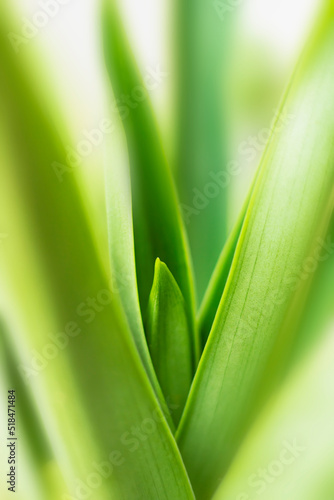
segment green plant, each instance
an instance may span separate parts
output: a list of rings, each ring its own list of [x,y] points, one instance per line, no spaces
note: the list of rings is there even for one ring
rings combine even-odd
[[[70,143],[65,126],[39,89],[30,64],[20,55],[14,57],[5,35],[10,22],[5,11],[0,21],[2,66],[0,73],[2,178],[1,189],[1,230],[12,237],[0,255],[5,275],[3,315],[8,326],[1,327],[4,389],[16,387],[22,425],[22,462],[29,463],[31,478],[24,492],[17,490],[19,498],[63,499],[126,500],[190,499],[241,500],[257,498],[261,490],[269,499],[330,500],[334,494],[330,463],[333,457],[334,375],[331,361],[332,335],[326,324],[332,316],[334,163],[334,2],[330,0],[279,106],[293,117],[282,129],[277,119],[239,218],[225,245],[196,318],[194,279],[189,247],[174,182],[148,98],[129,115],[107,143],[105,153],[106,219],[109,241],[109,261],[106,265],[103,246],[93,225],[77,178],[72,174],[60,183],[51,165],[66,158],[65,145]],[[143,82],[133,57],[114,0],[104,0],[102,17],[105,60],[114,93],[128,95]],[[280,472],[262,477],[257,469],[273,462],[289,449],[296,460],[280,463]],[[290,496],[285,497],[285,469],[289,478]],[[226,224],[223,213],[207,213]],[[211,148],[212,142],[204,140],[197,149]],[[189,149],[189,144],[179,152],[179,162]],[[190,103],[186,104],[183,118],[186,124]],[[306,482],[297,479],[303,471],[308,473]],[[191,75],[200,71],[193,60]],[[220,157],[216,143],[213,156]],[[196,25],[202,17],[195,11]],[[20,312],[16,319],[13,303]]]

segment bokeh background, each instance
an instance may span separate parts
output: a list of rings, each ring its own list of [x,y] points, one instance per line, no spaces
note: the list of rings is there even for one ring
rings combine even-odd
[[[321,0],[270,1],[266,0],[244,0],[229,9],[223,16],[214,2],[199,7],[194,19],[188,19],[187,2],[164,0],[120,0],[119,4],[128,37],[142,75],[158,74],[157,83],[149,92],[169,163],[179,189],[181,206],[189,238],[196,280],[197,304],[199,305],[220,252],[239,214],[266,142],[268,128],[276,115],[280,99],[322,4]],[[87,441],[83,458],[77,446],[82,436],[91,433],[83,405],[76,401],[76,387],[68,373],[67,360],[57,359],[52,372],[26,390],[17,373],[17,359],[28,359],[30,353],[20,339],[25,338],[25,320],[30,319],[26,331],[53,332],[60,328],[55,305],[47,294],[46,280],[38,259],[38,239],[25,212],[25,202],[10,178],[2,195],[3,206],[12,214],[9,218],[2,209],[0,219],[0,250],[5,256],[1,263],[4,278],[0,289],[1,309],[1,329],[13,332],[1,338],[14,338],[13,345],[2,344],[0,398],[2,447],[6,425],[6,405],[8,385],[14,383],[28,397],[21,402],[27,424],[20,429],[19,500],[44,499],[41,483],[54,484],[53,500],[63,500],[65,478],[58,470],[69,470],[66,480],[71,481],[72,463],[84,463],[97,453],[94,438]],[[77,152],[78,145],[106,122],[118,124],[117,114],[112,93],[104,65],[101,43],[101,6],[98,0],[68,0],[28,42],[19,46],[18,50],[26,55],[30,71],[41,90],[52,91],[51,106],[68,132],[68,152]],[[332,335],[319,348],[320,340],[327,335],[332,317],[333,291],[328,277],[333,275],[333,255],[317,271],[309,303],[313,306],[310,315],[305,314],[300,335],[288,362],[303,359],[304,352],[317,351],[316,358],[304,363],[307,368],[304,375],[296,375],[263,418],[252,432],[236,471],[226,489],[231,499],[246,500],[256,490],[247,483],[248,476],[264,462],[270,465],[277,455],[276,442],[271,451],[265,446],[276,427],[284,434],[278,424],[281,419],[289,430],[297,428],[301,410],[305,409],[319,439],[307,467],[326,471],[321,500],[332,500],[333,485],[327,474],[333,454],[329,448],[333,436],[328,419],[333,413],[331,398],[334,385],[330,357],[333,348]],[[81,157],[78,166],[61,175],[64,183],[73,176],[80,186],[88,219],[103,267],[109,269],[104,170],[106,147],[117,150],[119,142],[109,130]],[[16,12],[12,28],[16,32],[42,8],[37,0],[13,0],[13,8]],[[226,186],[211,196],[207,191],[213,175],[218,175],[230,161],[235,165],[237,173],[230,176]],[[290,484],[305,470],[304,458],[288,471]],[[12,152],[4,140],[0,142],[4,172]],[[66,414],[70,397],[76,402],[73,407],[76,435]],[[5,270],[11,254],[11,236],[15,241],[15,265]],[[92,499],[97,500],[109,498],[106,484]],[[319,398],[313,415],[308,393]],[[10,498],[1,477],[0,498]],[[1,471],[6,469],[6,452],[1,448]],[[254,469],[248,470],[248,456],[254,456]],[[319,412],[324,414],[324,429],[319,429]],[[189,48],[194,45],[198,48],[195,61]],[[316,340],[314,330],[325,331]],[[20,235],[21,247],[16,240],[16,230]],[[277,491],[284,495],[286,483]],[[176,23],[177,18],[184,20],[182,26]],[[318,473],[317,485],[323,480]],[[25,303],[24,314],[19,308]],[[232,481],[237,477],[238,488]],[[15,302],[16,295],[23,302]],[[0,132],[6,127],[2,122]]]
[[[197,14],[204,28],[196,27],[196,20],[187,19],[187,6],[183,7],[183,26],[194,25],[194,33],[177,25],[176,20],[180,7],[178,2],[121,0],[120,7],[129,39],[143,77],[150,69],[159,67],[168,74],[149,91],[163,139],[166,153],[178,180],[182,201],[188,206],[211,179],[208,172],[221,170],[221,165],[233,160],[240,165],[240,173],[232,177],[227,189],[222,190],[197,217],[189,217],[188,229],[196,272],[198,299],[202,298],[206,285],[227,235],[238,215],[265,144],[266,136],[262,131],[270,125],[277,111],[280,98],[322,4],[321,0],[269,2],[262,0],[243,0],[234,5],[224,2],[203,7]],[[53,87],[76,144],[84,138],[84,130],[92,131],[104,118],[109,118],[110,91],[106,80],[101,47],[100,2],[68,0],[38,33],[18,49],[35,54],[36,48],[40,51],[47,69],[43,77],[48,79]],[[105,212],[103,204],[103,156],[104,146],[103,141],[85,158],[76,173],[88,187],[87,198],[102,219]],[[38,1],[25,0],[17,3],[22,16],[30,20],[40,8]],[[179,113],[190,108],[189,121],[194,119],[195,129],[187,135]],[[226,223],[221,221],[212,225],[209,221],[217,210],[227,211]],[[196,125],[201,120],[210,137],[199,140]],[[198,45],[196,65],[192,63],[188,46],[194,43]],[[180,89],[179,83],[182,76],[185,88]],[[206,72],[213,81],[207,82],[204,76]],[[252,151],[245,152],[245,140]],[[217,145],[221,128],[220,151]],[[223,13],[219,5],[227,5]],[[182,158],[182,154],[189,158],[186,163]],[[186,173],[182,181],[182,170]],[[198,200],[199,205],[207,202]],[[197,149],[196,142],[202,142]]]

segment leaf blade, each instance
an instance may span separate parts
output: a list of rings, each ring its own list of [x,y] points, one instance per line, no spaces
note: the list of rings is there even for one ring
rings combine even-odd
[[[124,123],[128,144],[132,169],[134,232],[140,304],[145,311],[152,282],[155,258],[159,258],[167,264],[178,284],[187,304],[189,319],[192,325],[193,334],[194,366],[196,365],[199,351],[198,337],[194,325],[194,313],[195,305],[193,281],[188,246],[171,174],[160,139],[152,110],[147,99],[130,112]],[[115,0],[105,0],[103,14],[103,32],[106,67],[116,95],[130,95],[136,87],[145,88],[138,70],[135,64],[124,33]]]
[[[193,499],[193,494],[177,447],[148,380],[117,298],[110,290],[89,225],[80,192],[74,178],[70,177],[63,183],[59,183],[52,168],[54,160],[65,158],[65,149],[57,130],[47,114],[47,106],[39,101],[38,86],[31,83],[32,75],[25,73],[21,57],[10,54],[6,36],[1,36],[0,51],[3,62],[0,75],[1,99],[6,119],[6,127],[12,150],[10,177],[17,190],[16,197],[9,203],[15,203],[16,210],[12,215],[14,224],[16,211],[22,211],[21,202],[25,201],[25,214],[33,229],[34,239],[21,233],[12,240],[12,250],[4,255],[5,263],[12,272],[19,309],[25,319],[26,335],[20,336],[21,345],[29,344],[40,353],[48,340],[47,331],[40,325],[32,330],[31,315],[38,317],[40,304],[32,298],[27,307],[27,296],[15,280],[16,256],[22,248],[33,246],[40,273],[43,275],[43,291],[47,291],[49,301],[53,304],[58,329],[73,328],[73,319],[79,330],[75,339],[68,339],[66,348],[60,351],[53,365],[38,375],[48,388],[51,380],[57,385],[68,404],[66,422],[73,432],[76,448],[67,450],[70,456],[93,436],[98,450],[91,458],[101,463],[114,452],[119,452],[123,460],[104,481],[101,488],[109,487],[109,495],[121,500],[133,497],[148,499],[167,499],[171,493],[177,499]],[[83,434],[78,438],[78,422],[71,420],[70,404],[76,415],[82,411],[90,424],[88,437]],[[138,427],[145,425],[149,428],[135,450],[127,440]],[[51,368],[57,364],[69,366],[70,380],[63,379],[62,372]],[[84,481],[91,470],[92,463],[86,462],[80,479]],[[77,398],[71,398],[70,387],[72,380],[77,390]],[[9,31],[2,16],[0,26],[3,35]],[[32,259],[24,253],[21,259],[33,268]],[[27,286],[33,293],[38,287],[33,279]],[[51,398],[55,406],[62,407],[63,403]],[[7,180],[1,187],[5,192],[9,184]],[[71,493],[75,494],[74,476]],[[100,491],[95,496],[105,498]],[[95,410],[99,400],[99,411]],[[4,160],[2,167],[8,166]]]
[[[213,4],[209,6],[200,0],[190,2],[175,2],[176,38],[176,55],[177,67],[175,127],[176,131],[176,174],[194,265],[198,298],[200,302],[227,235],[228,183],[224,181],[228,175],[226,168],[227,161],[226,120],[224,115],[227,107],[225,82],[231,18],[222,20]],[[221,175],[223,180],[223,188],[220,183]]]
[[[157,259],[155,267],[155,274],[149,301],[147,320],[147,332],[152,359],[163,391],[168,400],[175,409],[173,413],[175,426],[179,421],[182,413],[192,380],[191,340],[185,304],[179,287],[165,264]]]
[[[224,473],[240,441],[254,394],[261,378],[261,374],[275,339],[279,333],[282,319],[293,291],[288,278],[303,261],[323,207],[330,200],[333,183],[333,170],[332,166],[334,129],[333,114],[334,104],[330,87],[334,69],[334,62],[331,51],[334,35],[330,18],[310,51],[310,58],[298,72],[288,94],[287,109],[296,117],[286,127],[275,134],[263,158],[267,168],[262,168],[246,216],[229,276],[207,345],[200,363],[177,435],[180,448],[195,489],[196,496],[207,499],[217,485],[218,478]],[[206,424],[208,430],[202,431]]]
[[[309,354],[302,364],[292,372],[284,385],[266,406],[252,428],[233,465],[212,500],[224,500],[241,497],[256,500],[263,491],[271,499],[276,500],[286,497],[298,500],[312,500],[316,498],[331,499],[334,491],[331,469],[334,437],[332,424],[334,408],[332,403],[334,386],[332,361],[330,359],[333,346],[333,331],[329,330],[317,344],[315,350]],[[264,480],[262,474],[264,470],[267,474]],[[281,472],[276,476],[278,468]]]
[[[127,173],[127,160],[125,156],[121,131],[113,133],[112,145],[108,142],[105,152],[105,159],[106,197],[109,249],[113,291],[118,293],[140,356],[167,420],[174,431],[174,426],[167,406],[155,373],[146,340],[138,296],[134,247],[130,183]],[[112,162],[114,167],[109,168]]]

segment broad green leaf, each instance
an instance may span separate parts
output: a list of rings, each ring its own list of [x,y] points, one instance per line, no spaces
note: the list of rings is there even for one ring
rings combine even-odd
[[[176,282],[166,265],[157,259],[155,267],[154,281],[149,299],[147,318],[147,335],[152,358],[160,384],[170,406],[174,409],[172,414],[176,425],[178,424],[188,395],[192,379],[191,341],[189,327],[184,299]]]
[[[266,364],[259,390],[257,405],[261,405],[276,388],[280,386],[295,364],[299,362],[311,348],[318,339],[318,336],[325,330],[327,319],[331,318],[333,310],[333,300],[332,285],[334,258],[333,226],[328,228],[330,219],[333,215],[334,195],[333,190],[332,198],[329,202],[328,209],[323,211],[319,232],[322,236],[316,238],[307,256],[301,264],[289,278],[292,287],[295,293],[287,314],[282,325],[280,334],[277,338]]]
[[[175,121],[176,143],[176,175],[180,189],[180,198],[194,264],[198,299],[201,300],[227,235],[227,211],[230,177],[226,167],[228,162],[225,115],[226,111],[226,65],[229,53],[229,35],[232,16],[222,16],[219,7],[213,2],[203,2],[202,0],[182,1],[175,0],[175,31],[173,43],[177,65],[176,80],[176,117]]]
[[[313,239],[316,235],[323,210],[327,208],[333,188],[334,130],[334,102],[332,88],[334,73],[334,59],[333,55],[334,31],[333,14],[331,10],[305,57],[304,63],[299,65],[283,104],[295,118],[273,136],[263,158],[260,173],[249,205],[228,278],[215,320],[192,387],[177,435],[180,448],[197,498],[209,498],[227,469],[244,433],[267,360],[278,336],[294,291],[292,276],[307,257]]]
[[[214,497],[214,500],[255,500],[264,498],[272,500],[290,499],[297,500],[332,500],[334,493],[333,469],[334,451],[334,434],[333,430],[334,408],[334,377],[333,358],[334,340],[333,327],[316,345],[315,350],[309,354],[300,367],[292,373],[281,390],[271,400],[259,417],[237,455],[235,460]]]
[[[135,264],[130,183],[128,173],[128,167],[122,131],[119,129],[113,133],[112,140],[107,144],[105,157],[106,167],[106,198],[109,244],[109,249],[113,290],[118,293],[139,353],[147,373],[164,410],[168,422],[174,427],[153,367],[145,335],[139,302]]]
[[[39,403],[45,407],[45,400],[61,409],[66,424],[72,431],[71,446],[65,453],[75,455],[79,449],[83,461],[87,459],[85,446],[94,441],[94,453],[81,469],[83,482],[95,469],[93,464],[109,461],[109,473],[94,493],[94,498],[106,499],[104,491],[109,490],[108,498],[121,499],[193,499],[193,494],[178,449],[155,396],[141,362],[117,296],[111,293],[88,222],[84,205],[74,178],[69,176],[63,183],[58,182],[52,163],[64,161],[65,149],[62,140],[48,114],[46,103],[39,100],[38,85],[33,74],[29,73],[20,54],[14,57],[5,36],[9,29],[2,15],[0,25],[1,32],[0,51],[2,63],[0,75],[1,102],[11,154],[9,163],[7,157],[2,160],[3,178],[1,204],[6,200],[8,219],[15,226],[17,212],[25,220],[32,233],[28,234],[21,228],[12,240],[10,250],[2,255],[14,286],[17,312],[25,321],[26,334],[20,334],[19,349],[23,351],[27,345],[42,353],[50,341],[48,330],[42,322],[45,314],[34,294],[39,286],[56,319],[59,339],[63,341],[63,347],[37,376],[34,386],[35,391],[43,385],[49,386],[49,395]],[[65,405],[56,398],[51,399],[53,384],[59,388]],[[75,481],[71,491],[72,498],[78,495]],[[80,433],[86,420],[90,431]],[[34,279],[25,281],[25,276],[29,277],[32,269]],[[70,389],[73,383],[76,388],[76,398]],[[55,326],[50,313],[50,327]],[[22,263],[16,258],[21,254]],[[15,211],[8,210],[14,204]]]
[[[175,278],[186,301],[189,320],[192,325],[194,321],[194,294],[191,267],[189,260],[187,243],[170,170],[163,150],[153,112],[147,95],[141,102],[127,110],[127,114],[123,118],[130,158],[132,181],[132,190],[136,268],[138,279],[139,296],[142,309],[146,310],[153,277],[155,259],[159,258],[166,263]],[[115,96],[131,96],[136,89],[140,89],[146,94],[147,90],[134,61],[125,36],[117,9],[115,0],[105,0],[103,12],[103,29],[105,60]],[[198,354],[199,347],[197,335],[194,331],[193,336],[194,364]],[[116,106],[121,114],[120,101],[116,101]]]
[[[301,278],[306,280],[308,276],[311,278],[312,284],[304,309],[302,317],[298,324],[294,335],[290,335],[292,342],[291,348],[286,350],[286,358],[281,371],[285,376],[296,364],[301,362],[321,339],[321,337],[326,331],[328,324],[333,318],[334,291],[333,287],[334,273],[334,218],[327,236],[317,241],[315,248],[310,257],[304,263],[300,273]],[[286,348],[286,345],[282,344],[281,349]]]
[[[323,240],[318,242],[319,254],[315,254],[316,263],[319,267],[319,271],[316,276],[308,301],[303,320],[295,342],[291,358],[291,364],[302,358],[308,351],[312,349],[322,332],[325,330],[328,320],[332,318],[333,313],[334,295],[334,289],[333,285],[334,279],[334,218],[331,223],[331,227],[328,236]],[[304,272],[308,270],[307,265],[309,262],[305,264]]]

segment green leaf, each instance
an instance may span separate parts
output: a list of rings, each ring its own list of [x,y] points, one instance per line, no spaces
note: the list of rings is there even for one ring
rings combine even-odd
[[[230,16],[222,20],[213,2],[204,2],[200,0],[192,0],[191,2],[181,1],[174,2],[175,8],[175,57],[177,65],[176,82],[176,110],[175,124],[176,146],[176,174],[194,265],[198,299],[201,300],[227,235],[228,180],[229,176],[226,168],[228,153],[227,149],[225,116],[226,106],[226,67],[229,51]]]
[[[155,259],[159,258],[166,263],[175,278],[187,304],[187,312],[190,323],[194,325],[194,296],[192,275],[186,238],[170,170],[168,166],[148,97],[132,109],[127,108],[128,114],[123,120],[129,149],[132,180],[132,192],[136,265],[138,279],[139,297],[142,309],[146,310],[153,277]],[[132,56],[114,0],[105,0],[103,14],[103,31],[106,66],[116,96],[131,96],[135,88],[147,91]],[[193,358],[195,363],[199,351],[198,338],[192,325],[193,337]]]
[[[150,295],[147,318],[147,333],[150,350],[157,375],[164,393],[171,408],[175,408],[172,414],[176,425],[178,424],[181,416],[190,387],[192,378],[191,340],[184,299],[176,282],[166,265],[157,259],[155,267],[154,281]]]
[[[198,315],[198,328],[200,336],[202,349],[204,349],[208,337],[226,284],[231,267],[236,248],[249,202],[250,197],[249,195],[246,201],[235,225],[225,245],[217,263],[204,296]]]
[[[199,310],[197,321],[201,344],[203,350],[206,343],[222,296],[224,291],[231,267],[235,252],[247,211],[257,179],[262,169],[265,168],[265,162],[262,162],[256,172],[253,179],[241,209],[240,213],[221,253],[212,275]],[[265,147],[264,157],[267,150],[270,146],[270,140]]]
[[[54,427],[63,431],[61,444],[66,436],[70,436],[69,446],[62,451],[67,459],[67,473],[70,477],[71,494],[76,497],[76,480],[86,481],[89,474],[95,471],[94,464],[109,461],[110,474],[104,479],[99,490],[94,491],[94,498],[137,499],[193,499],[193,494],[178,449],[155,396],[141,362],[117,296],[110,292],[107,276],[102,266],[78,187],[73,175],[60,183],[52,166],[55,161],[64,161],[66,152],[58,130],[50,119],[46,103],[41,101],[35,76],[46,69],[40,66],[40,72],[28,73],[22,55],[13,56],[5,35],[9,31],[4,16],[0,16],[0,52],[2,63],[0,77],[0,95],[10,156],[2,158],[1,213],[7,213],[7,225],[18,228],[9,249],[0,256],[10,274],[10,291],[14,288],[16,314],[20,315],[24,328],[15,333],[21,352],[29,353],[28,346],[41,354],[50,342],[49,332],[43,321],[48,311],[50,328],[56,327],[64,348],[58,348],[57,357],[48,361],[44,370],[39,371],[31,383],[35,394],[43,386],[43,397],[39,403],[46,409],[45,420],[50,425],[50,416],[61,415]],[[43,309],[37,297],[42,297],[49,309]],[[27,221],[25,225],[16,225],[18,217]],[[73,469],[80,472],[79,477],[73,476]],[[71,391],[72,384],[76,388],[75,397]],[[59,390],[60,398],[55,394],[54,387]]]
[[[0,335],[1,381],[4,385],[6,397],[8,397],[8,390],[15,390],[14,416],[16,428],[14,432],[18,431],[20,440],[20,461],[22,450],[21,445],[27,444],[28,452],[28,456],[23,458],[30,460],[30,465],[36,473],[37,477],[32,478],[38,483],[44,497],[56,500],[66,491],[66,485],[60,471],[51,447],[49,439],[45,430],[36,405],[31,395],[30,388],[25,385],[18,370],[19,360],[12,346],[8,330],[2,318],[0,316]],[[25,495],[29,498],[33,498],[33,494],[30,495],[25,487]],[[6,409],[5,421],[7,426],[9,416]],[[6,486],[6,491],[3,495],[7,494],[7,483]]]
[[[305,277],[308,273],[312,279],[315,274],[305,308],[303,316],[293,340],[292,349],[287,363],[286,370],[290,370],[293,366],[307,355],[320,340],[322,333],[326,333],[326,329],[333,316],[334,292],[333,284],[334,280],[334,220],[333,218],[327,237],[318,241],[315,250],[310,259],[306,261],[301,275]],[[309,264],[312,263],[311,269],[318,268],[314,271],[310,271]]]
[[[237,455],[234,462],[212,500],[222,500],[239,499],[256,500],[260,498],[267,498],[271,500],[280,500],[284,498],[299,500],[332,500],[334,493],[334,486],[332,468],[334,457],[334,437],[333,430],[334,408],[334,380],[333,357],[334,341],[333,328],[324,335],[320,335],[321,340],[298,368],[290,376],[281,390],[272,399],[258,418]]]
[[[294,118],[283,128],[274,131],[263,159],[263,164],[253,192],[223,295],[208,341],[195,377],[177,435],[180,448],[197,498],[209,498],[227,469],[244,433],[267,360],[280,331],[290,302],[294,294],[292,276],[307,256],[324,209],[328,205],[333,187],[334,129],[334,102],[332,88],[334,73],[333,45],[334,41],[333,16],[331,12],[312,44],[305,62],[299,66],[283,104]]]
[[[303,261],[300,267],[290,277],[291,283],[295,293],[282,327],[267,362],[260,385],[257,405],[266,400],[270,394],[280,386],[294,365],[300,361],[311,348],[318,339],[319,334],[326,329],[326,323],[332,314],[333,297],[332,286],[332,281],[334,269],[334,258],[333,227],[327,227],[333,214],[334,198],[334,191],[329,202],[328,209],[323,211],[322,220],[319,226],[319,236],[315,240],[307,256]]]
[[[118,130],[113,132],[112,141],[106,145],[106,196],[109,248],[113,289],[119,296],[141,359],[169,423],[174,430],[173,424],[153,367],[145,336],[138,296],[134,249],[130,182],[128,172],[128,166],[124,146],[123,134]]]

